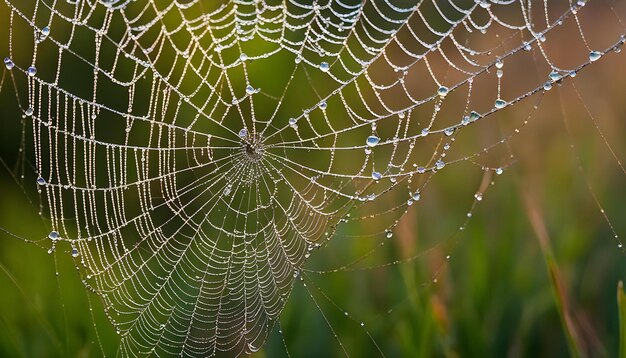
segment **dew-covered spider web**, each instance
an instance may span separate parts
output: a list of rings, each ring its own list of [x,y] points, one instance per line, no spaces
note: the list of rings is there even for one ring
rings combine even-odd
[[[479,0],[269,1],[149,0],[4,0],[0,13],[8,41],[2,90],[15,91],[22,113],[22,161],[33,163],[15,169],[25,186],[38,188],[41,215],[50,221],[49,237],[34,242],[53,253],[58,249],[72,256],[84,285],[102,299],[106,314],[121,337],[120,355],[194,356],[237,355],[259,351],[277,325],[294,286],[307,277],[345,271],[363,264],[395,238],[394,232],[404,214],[422,203],[432,182],[455,167],[483,175],[483,182],[466,196],[479,203],[490,182],[515,162],[508,154],[486,164],[480,159],[503,147],[522,130],[546,92],[618,52],[625,41],[624,4],[617,0]],[[469,151],[455,149],[465,133],[480,125],[489,126],[495,114],[520,106],[528,110],[509,118],[515,128]],[[307,258],[332,248],[343,227],[352,229],[350,240],[369,242],[370,247],[334,266],[307,270]],[[375,265],[396,265],[400,260]],[[603,23],[592,21],[600,13]],[[455,235],[464,229],[464,218]]]

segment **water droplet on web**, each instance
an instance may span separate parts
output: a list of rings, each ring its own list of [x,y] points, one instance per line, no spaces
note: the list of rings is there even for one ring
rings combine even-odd
[[[439,96],[444,97],[448,94],[449,90],[448,88],[444,86],[440,86],[437,92]]]
[[[243,53],[241,53],[239,59],[241,60],[239,61],[246,62],[244,61],[248,60],[248,58],[247,54]]]
[[[501,99],[497,99],[494,104],[494,105],[496,109],[500,109],[504,108],[507,104],[507,102]]]
[[[464,116],[462,119],[461,123],[463,126],[467,126],[470,122],[470,117],[468,116]]]
[[[50,29],[48,26],[44,26],[37,34],[37,42],[41,42],[43,41],[47,38],[50,33]]]
[[[60,234],[56,231],[52,231],[48,234],[48,238],[53,241],[55,241],[59,239],[60,238]]]
[[[46,184],[46,180],[43,177],[39,176],[36,181],[37,183],[37,184],[41,185],[45,185]]]
[[[483,198],[483,194],[479,192],[474,195],[474,196],[477,201],[481,201]]]
[[[552,83],[550,82],[546,82],[543,87],[544,90],[547,91],[551,90],[552,88]]]
[[[495,64],[496,68],[499,69],[503,68],[503,63],[501,59],[498,59]]]
[[[418,167],[417,170],[418,173],[421,174],[425,173],[426,170],[425,167]]]
[[[247,129],[243,128],[239,131],[239,134],[238,132],[239,137],[244,138],[248,135],[248,133]]]
[[[321,62],[319,66],[320,70],[324,72],[328,72],[330,67],[330,65],[326,62]]]
[[[289,118],[288,122],[290,126],[292,126],[296,125],[297,121],[295,118]]]
[[[8,57],[6,57],[5,59],[4,57],[4,61],[5,67],[9,70],[10,70],[15,66],[12,60]]]
[[[32,116],[33,112],[34,112],[33,108],[29,106],[25,111],[25,115],[28,116]]]
[[[555,82],[561,79],[561,74],[555,71],[553,71],[549,74],[549,78],[553,81]]]
[[[501,175],[503,173],[503,169],[501,168],[497,168],[495,171],[497,175]]]
[[[321,101],[319,104],[319,108],[322,109],[326,109],[327,107],[327,103],[325,101]]]
[[[386,238],[392,238],[393,236],[393,232],[388,230],[387,232],[386,230]]]
[[[372,174],[372,179],[376,180],[380,180],[382,178],[382,174],[380,172],[374,171]]]
[[[36,67],[34,66],[30,66],[27,70],[27,72],[28,76],[33,77],[36,75],[37,71]]]
[[[523,48],[526,51],[531,51],[532,47],[530,43],[526,43]]]
[[[366,140],[366,144],[371,147],[373,147],[377,145],[380,141],[380,140],[377,136],[371,135],[373,136],[369,136]]]
[[[496,74],[498,78],[502,78],[503,76],[503,71],[499,69],[498,69],[496,73]]]
[[[444,130],[444,134],[447,136],[451,136],[454,132],[454,127],[449,127]]]
[[[413,200],[415,201],[419,201],[421,197],[421,195],[419,191],[416,191],[412,196]]]
[[[445,167],[445,163],[441,160],[438,160],[435,164],[436,169],[438,169],[439,170],[444,168]]]
[[[71,252],[71,256],[75,258],[79,256],[79,252],[77,248],[72,248]]]
[[[602,53],[598,51],[591,51],[589,55],[589,60],[593,62],[599,59],[602,55]]]
[[[228,185],[224,188],[223,193],[223,195],[226,196],[230,195],[230,194],[232,190],[232,185]]]
[[[249,84],[246,88],[246,93],[250,95],[255,93],[255,88],[250,85]]]
[[[480,114],[475,111],[472,111],[469,116],[469,120],[473,122],[474,121],[478,120],[481,117]]]
[[[423,136],[427,136],[429,132],[429,129],[428,128],[424,128],[423,130],[422,128],[421,135]]]

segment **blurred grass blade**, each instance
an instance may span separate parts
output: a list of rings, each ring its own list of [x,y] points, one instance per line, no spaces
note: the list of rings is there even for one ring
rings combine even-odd
[[[623,283],[621,280],[618,284],[617,294],[617,298],[619,317],[619,358],[626,358],[626,295],[623,288]]]
[[[555,303],[563,328],[566,337],[570,352],[573,357],[579,357],[584,356],[581,348],[585,346],[581,338],[578,333],[570,312],[569,303],[568,303],[566,290],[560,276],[559,269],[554,259],[551,248],[549,234],[541,213],[537,206],[532,200],[530,195],[522,195],[524,201],[527,214],[532,227],[539,242],[543,257],[549,273],[555,299]]]

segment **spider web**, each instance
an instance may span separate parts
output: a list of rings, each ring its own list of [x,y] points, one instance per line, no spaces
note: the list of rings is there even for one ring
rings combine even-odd
[[[122,338],[120,349],[123,356],[144,354],[198,356],[252,353],[263,347],[311,253],[327,247],[340,225],[360,224],[359,237],[391,238],[400,217],[418,202],[435,175],[456,164],[469,162],[508,140],[509,136],[478,152],[448,156],[462,132],[533,95],[544,92],[624,44],[623,27],[616,13],[611,41],[596,48],[588,44],[579,13],[594,5],[581,1],[465,1],[459,0],[381,1],[168,1],[6,0],[10,52],[4,62],[19,92],[27,95],[23,121],[30,131],[42,212],[51,222],[49,253],[61,242],[68,242],[85,286],[101,297],[108,317]],[[527,78],[507,84],[505,73],[519,71],[529,65],[546,71],[543,79]],[[557,62],[549,50],[556,46],[572,48],[570,58]],[[507,162],[497,167],[478,166],[487,179],[502,173]],[[367,258],[368,253],[335,270],[344,270]],[[613,10],[614,0],[592,2]],[[482,189],[474,195],[476,202],[482,200]]]

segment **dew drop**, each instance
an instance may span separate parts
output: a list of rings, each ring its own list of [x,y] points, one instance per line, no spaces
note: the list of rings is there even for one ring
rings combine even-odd
[[[255,93],[255,88],[250,85],[249,84],[246,88],[246,93],[250,95]]]
[[[503,63],[501,59],[498,59],[495,64],[496,68],[499,69],[503,68]]]
[[[547,91],[551,90],[552,88],[552,83],[548,82],[546,82],[543,87],[544,90]]]
[[[445,167],[445,163],[441,160],[438,160],[435,164],[436,169],[438,169],[439,170],[444,168]]]
[[[25,111],[25,115],[28,116],[32,116],[34,111],[32,107],[29,106]]]
[[[37,71],[36,67],[34,66],[30,66],[27,70],[27,72],[28,76],[33,77],[36,75]]]
[[[495,172],[497,175],[501,175],[503,173],[503,169],[501,168],[497,168],[496,167]]]
[[[79,252],[77,248],[72,248],[71,253],[72,257],[74,257],[75,258],[79,256]]]
[[[5,67],[9,70],[10,70],[15,66],[12,60],[8,57],[6,57],[5,59],[4,57],[4,61]]]
[[[376,180],[380,180],[382,178],[382,174],[380,172],[374,171],[372,174],[372,179]]]
[[[321,101],[319,104],[319,108],[323,110],[327,108],[327,103],[325,101]]]
[[[376,136],[372,135],[366,139],[366,143],[369,147],[373,147],[377,145],[380,141],[380,138]]]
[[[288,122],[290,126],[292,126],[296,125],[297,121],[295,118],[289,118]]]
[[[421,174],[425,173],[426,169],[423,167],[418,167],[417,169],[417,173]]]
[[[454,132],[454,127],[449,127],[444,130],[444,134],[447,136],[451,136]]]
[[[320,70],[323,72],[328,72],[330,68],[330,65],[326,62],[321,62],[319,66]]]
[[[416,191],[412,196],[413,200],[415,201],[419,201],[421,197],[421,195],[419,191]]]
[[[437,92],[440,97],[444,97],[448,94],[449,90],[448,88],[444,86],[440,86]]]
[[[599,59],[602,55],[602,53],[598,51],[591,51],[589,55],[589,60],[593,62]]]
[[[469,120],[473,122],[474,121],[478,120],[481,117],[480,114],[475,111],[472,111],[469,116]]]
[[[243,128],[239,131],[239,134],[238,132],[239,137],[244,138],[248,135],[248,133],[247,129]]]
[[[240,61],[244,62],[248,60],[248,55],[244,53],[241,53],[239,58],[240,60]]]
[[[392,238],[393,236],[393,235],[392,231],[386,231],[386,238]]]
[[[53,241],[55,241],[59,239],[60,237],[59,233],[56,231],[52,231],[48,234],[48,238]]]
[[[39,176],[36,181],[38,185],[44,185],[46,184],[46,180],[43,177]]]
[[[497,99],[494,104],[494,105],[496,109],[500,109],[504,108],[507,104],[507,102],[501,99]]]
[[[549,78],[553,81],[555,82],[561,79],[562,78],[561,74],[555,71],[553,71],[549,74]]]
[[[483,197],[483,194],[479,192],[474,195],[474,196],[477,201],[482,201]]]

